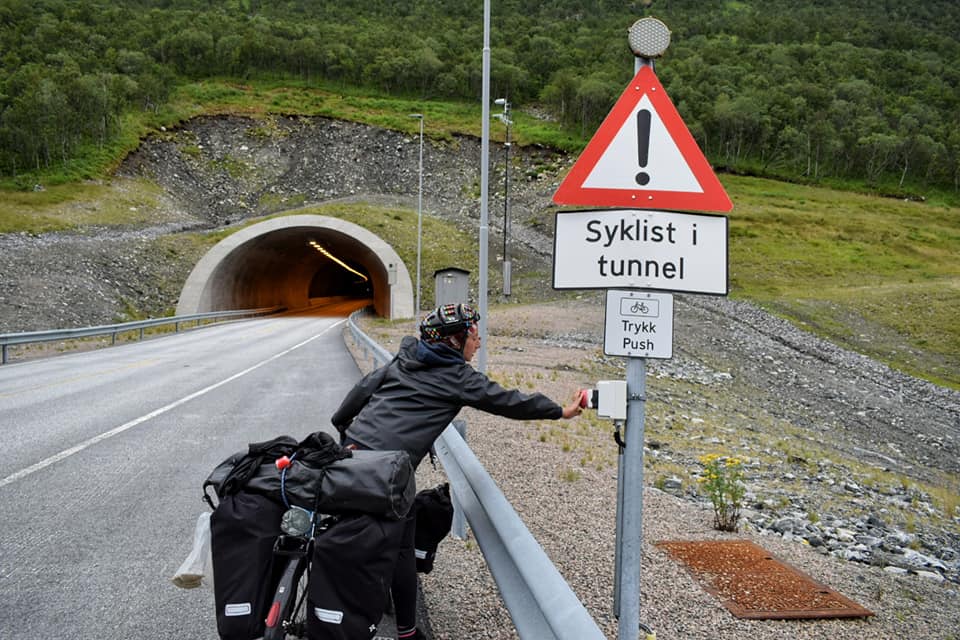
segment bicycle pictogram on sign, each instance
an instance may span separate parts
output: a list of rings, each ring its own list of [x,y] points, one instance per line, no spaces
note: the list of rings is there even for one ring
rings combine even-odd
[[[659,302],[656,300],[645,300],[630,298],[623,298],[621,301],[621,315],[627,316],[648,317],[654,318],[659,317]]]

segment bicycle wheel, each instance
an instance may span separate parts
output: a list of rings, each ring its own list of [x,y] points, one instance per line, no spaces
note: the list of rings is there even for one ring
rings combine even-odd
[[[306,638],[306,630],[308,567],[309,562],[307,554],[291,556],[284,570],[268,611],[263,640],[285,640],[291,638]]]

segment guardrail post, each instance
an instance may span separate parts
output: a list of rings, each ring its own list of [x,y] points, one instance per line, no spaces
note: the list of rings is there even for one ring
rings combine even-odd
[[[0,359],[0,364],[6,364],[7,362],[8,354],[7,350],[9,345],[3,344],[1,349],[2,353],[2,359]]]
[[[467,536],[466,525],[466,521],[463,509],[457,498],[455,493],[451,492],[452,501],[454,509],[454,513],[451,528],[451,535],[458,540],[466,540]],[[451,423],[464,440],[466,440],[466,421],[458,419]]]

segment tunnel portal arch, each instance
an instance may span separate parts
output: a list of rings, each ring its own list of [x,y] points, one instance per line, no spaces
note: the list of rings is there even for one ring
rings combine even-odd
[[[342,294],[371,297],[377,314],[392,319],[413,317],[413,288],[408,270],[394,249],[381,238],[356,224],[322,215],[294,215],[273,218],[242,229],[222,240],[205,254],[190,273],[181,292],[176,311],[178,316],[213,311],[284,306],[290,310],[309,307],[311,297]],[[354,271],[349,271],[319,251],[318,245]]]

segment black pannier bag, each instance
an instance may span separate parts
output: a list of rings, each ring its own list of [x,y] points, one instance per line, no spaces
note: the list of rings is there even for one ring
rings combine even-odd
[[[345,511],[355,511],[392,519],[403,519],[412,507],[416,492],[414,470],[408,454],[402,451],[357,451],[350,457],[335,461],[319,469],[302,462],[295,456],[283,474],[273,465],[263,464],[247,485],[247,490],[268,495],[282,501],[285,496],[289,504],[324,513],[339,513]]]
[[[426,489],[416,494],[414,505],[416,521],[415,540],[416,570],[421,573],[431,573],[439,544],[449,533],[451,529],[454,510],[451,499],[449,484],[444,483],[432,489]]]
[[[309,640],[356,640],[372,638],[387,606],[392,578],[406,521],[374,517],[368,514],[355,513],[344,516],[327,530],[316,537],[314,544],[312,568],[308,587],[307,636]]]
[[[281,533],[280,522],[285,508],[283,504],[261,495],[240,491],[223,497],[211,516],[211,546],[214,574],[214,591],[218,632],[221,640],[251,640],[263,636],[266,612],[280,577],[281,563],[274,563],[274,543]]]
[[[404,527],[416,494],[414,470],[406,451],[353,451],[342,448],[327,433],[315,432],[299,443],[287,436],[249,445],[248,451],[234,454],[218,465],[203,484],[204,497],[214,510],[210,520],[218,630],[222,640],[249,640],[263,636],[267,606],[279,580],[282,563],[273,563],[273,550],[283,513],[292,504],[313,511],[343,514],[341,520],[317,538],[315,544],[316,579],[311,575],[310,593],[316,593],[317,603],[307,612],[313,627],[310,637],[346,639],[372,637],[384,609]],[[211,486],[220,500],[216,505],[208,492]],[[285,456],[287,464],[278,469],[277,460]]]
[[[403,519],[413,504],[416,492],[414,468],[407,453],[402,451],[351,451],[340,447],[329,434],[317,431],[287,453],[290,463],[282,472],[275,464],[280,455],[256,458],[253,453],[253,444],[250,452],[234,454],[216,468],[204,484],[204,492],[211,485],[219,497],[239,474],[243,479],[245,490],[268,496],[279,502],[325,513],[356,511],[393,519]],[[269,451],[285,451],[293,438],[282,437],[269,442],[276,444]]]

